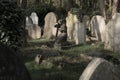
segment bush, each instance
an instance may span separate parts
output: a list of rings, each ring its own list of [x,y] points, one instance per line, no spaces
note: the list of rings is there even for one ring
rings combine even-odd
[[[21,43],[23,40],[23,34],[21,33],[24,33],[24,27],[21,26],[23,22],[24,17],[22,11],[16,4],[12,3],[5,3],[7,4],[0,3],[0,42],[1,42],[11,47],[17,48],[15,47],[21,46],[19,45],[23,43]]]

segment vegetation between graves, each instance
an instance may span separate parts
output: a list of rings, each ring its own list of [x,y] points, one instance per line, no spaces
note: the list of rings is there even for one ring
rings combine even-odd
[[[51,55],[52,50],[55,51],[52,47],[48,48],[44,47],[41,46],[45,44],[50,44],[51,41],[47,40],[34,40],[29,42],[29,46],[21,49],[23,53],[25,64],[31,75],[33,80],[64,80],[78,80],[83,71],[89,62],[88,60],[81,57],[80,54],[85,54],[94,52],[98,53],[99,52],[112,54],[114,58],[120,59],[120,53],[117,53],[117,55],[113,52],[105,50],[102,43],[93,43],[95,44],[88,43],[84,45],[82,45],[66,48],[68,49],[58,50],[56,51],[60,53],[60,55],[52,56]],[[45,54],[43,54],[44,56],[43,61],[39,64],[38,64],[34,61],[35,57],[36,56],[32,54],[42,54],[43,49],[44,50],[48,50],[49,54],[49,56],[45,57]],[[37,46],[36,44],[37,42]],[[56,54],[55,52],[54,54]]]

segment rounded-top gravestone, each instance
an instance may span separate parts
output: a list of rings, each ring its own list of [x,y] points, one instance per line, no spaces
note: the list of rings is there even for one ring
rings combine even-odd
[[[34,24],[38,25],[38,21],[39,19],[36,12],[32,12],[30,16],[31,20],[32,18],[33,24]]]
[[[46,15],[44,20],[45,20],[44,30],[43,37],[47,39],[51,39],[51,38],[56,36],[57,28],[55,28],[55,26],[57,22],[57,17],[55,13],[51,12]]]
[[[38,24],[38,19],[37,14],[33,12],[30,17],[26,17],[26,28],[28,36],[28,38],[33,39],[37,39],[41,38],[41,29],[39,25]]]
[[[120,75],[119,69],[113,65],[113,64],[101,58],[94,58],[88,65],[80,77],[80,79],[78,80],[120,80],[119,73]]]

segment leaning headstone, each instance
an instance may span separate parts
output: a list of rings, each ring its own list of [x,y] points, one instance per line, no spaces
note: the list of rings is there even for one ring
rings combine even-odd
[[[0,44],[0,80],[31,80],[31,78],[23,62],[18,54],[18,53],[15,52],[6,46],[1,43]]]
[[[105,41],[105,30],[106,26],[104,17],[97,15],[95,16],[93,16],[91,22],[92,29],[93,35],[94,33],[98,41],[106,42]]]
[[[38,25],[38,21],[39,19],[36,12],[32,12],[30,16],[31,20],[32,18],[33,24]]]
[[[68,37],[70,40],[74,40],[76,45],[80,44],[84,44],[85,42],[85,28],[83,23],[81,23],[77,17],[77,15],[73,14],[70,12],[68,12],[68,15],[66,19],[67,31]]]
[[[120,80],[119,73],[120,75],[119,69],[116,68],[118,67],[116,67],[111,63],[101,58],[94,58],[88,65],[80,77],[79,80]]]
[[[120,51],[120,21],[119,23],[120,19],[120,13],[116,13],[111,21],[108,22],[106,29],[106,35],[105,48],[106,49],[114,51]]]
[[[56,29],[55,26],[56,22],[57,24],[57,18],[55,13],[51,12],[49,13],[45,16],[45,21],[44,30],[43,37],[47,39],[49,39],[56,36],[57,27]]]

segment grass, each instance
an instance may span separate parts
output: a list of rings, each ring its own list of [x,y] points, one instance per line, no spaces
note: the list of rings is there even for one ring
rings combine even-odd
[[[88,61],[84,61],[80,56],[81,52],[83,54],[85,54],[89,52],[95,52],[93,51],[98,52],[109,53],[113,53],[113,56],[120,59],[120,53],[116,53],[105,50],[104,49],[103,44],[99,43],[92,44],[88,44],[82,45],[71,47],[67,49],[59,50],[57,51],[61,54],[60,55],[52,56],[44,58],[41,64],[39,64],[35,63],[34,59],[36,54],[40,54],[44,51],[49,52],[55,51],[54,50],[53,47],[49,46],[51,42],[52,41],[46,40],[32,40],[34,41],[30,41],[28,46],[21,48],[22,53],[23,53],[25,64],[30,73],[32,77],[32,80],[78,80],[83,71],[89,62]],[[42,45],[46,45],[48,44],[49,48],[41,48]],[[50,54],[52,53],[48,53]]]

